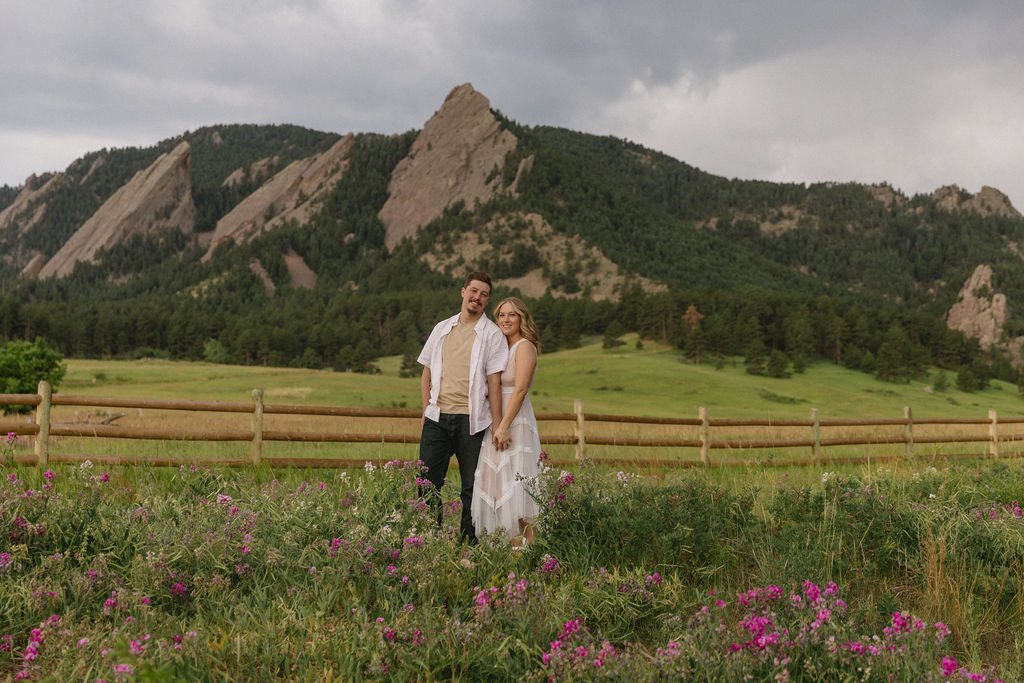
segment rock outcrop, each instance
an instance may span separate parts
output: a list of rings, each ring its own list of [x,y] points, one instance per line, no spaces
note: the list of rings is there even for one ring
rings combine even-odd
[[[270,230],[292,220],[300,224],[306,223],[323,198],[341,178],[348,165],[348,156],[354,144],[354,136],[350,134],[337,141],[330,149],[319,155],[293,162],[280,171],[218,221],[208,249],[202,260],[207,262],[217,246],[229,238],[240,244],[250,241],[263,232]]]
[[[993,291],[992,282],[992,269],[987,265],[979,265],[960,291],[957,302],[952,306],[946,316],[947,326],[951,329],[958,330],[970,337],[976,338],[983,349],[988,350],[995,348],[1005,353],[1013,365],[1019,368],[1024,367],[1024,336],[1009,338],[1005,335],[1004,326],[1009,318],[1006,295]]]
[[[894,190],[890,184],[886,183],[867,185],[865,188],[874,199],[884,204],[888,209],[894,204],[901,206],[906,203],[905,198]]]
[[[316,273],[312,270],[301,256],[296,253],[293,249],[289,249],[284,255],[285,264],[289,274],[290,286],[298,288],[312,289],[316,284],[318,277]]]
[[[561,235],[538,213],[498,217],[488,222],[480,230],[462,235],[450,249],[426,253],[425,260],[432,269],[460,277],[481,262],[502,260],[514,261],[516,249],[531,249],[537,266],[519,277],[495,278],[495,285],[518,289],[524,296],[539,297],[548,292],[557,297],[579,297],[585,295],[596,300],[617,299],[628,286],[637,283],[646,291],[664,291],[666,287],[645,278],[628,274],[610,260],[597,247],[589,246],[581,237]],[[553,283],[551,275],[560,273],[562,282],[571,270],[577,287],[573,292],[566,291],[564,285]]]
[[[192,198],[189,173],[190,163],[190,145],[183,141],[171,151],[162,155],[146,169],[137,173],[134,177],[112,195],[72,236],[39,272],[39,278],[62,277],[70,274],[77,262],[93,262],[98,250],[115,245],[134,235],[158,236],[166,231],[177,230],[189,235],[194,230],[196,211]]]
[[[502,168],[507,154],[516,149],[518,141],[510,131],[501,129],[500,123],[491,111],[488,99],[467,83],[456,87],[449,94],[440,110],[428,121],[412,145],[409,154],[395,166],[388,189],[389,198],[378,214],[386,229],[386,245],[391,249],[406,237],[414,237],[419,228],[441,216],[445,209],[461,201],[469,208],[492,198],[501,186],[501,174],[493,171]]]
[[[951,211],[961,210],[972,211],[984,216],[994,215],[1018,218],[1022,215],[1013,207],[1008,197],[997,189],[984,185],[977,194],[971,195],[954,184],[941,187],[934,191],[932,195],[940,209]]]
[[[946,315],[947,328],[962,331],[968,337],[976,338],[983,349],[990,349],[1000,341],[1003,333],[1003,328],[1009,318],[1005,295],[994,291],[992,287],[992,268],[984,264],[978,266],[960,291],[957,299]]]
[[[51,192],[59,187],[63,180],[63,174],[57,173],[40,176],[32,175],[27,179],[21,191],[12,203],[0,212],[0,230],[6,229],[13,224],[17,224],[17,231],[20,236],[36,225],[45,216],[46,206],[45,199]]]
[[[223,185],[226,187],[231,187],[240,184],[247,175],[250,177],[263,175],[267,173],[270,167],[279,163],[279,157],[275,156],[262,159],[251,164],[246,168],[239,168],[234,171],[224,180]]]

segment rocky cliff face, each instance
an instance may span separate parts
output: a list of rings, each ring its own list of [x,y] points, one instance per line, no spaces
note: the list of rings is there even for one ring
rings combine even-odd
[[[948,211],[962,210],[973,211],[985,216],[992,215],[1018,218],[1022,215],[1013,207],[1008,197],[997,189],[984,185],[977,194],[971,195],[954,184],[937,189],[932,195],[941,209]]]
[[[956,302],[950,309],[946,316],[947,326],[951,329],[958,330],[970,337],[976,338],[983,349],[990,349],[1000,340],[1003,328],[1009,317],[1004,294],[994,292],[992,288],[992,269],[987,265],[979,265],[960,291]]]
[[[67,276],[73,269],[79,261],[92,262],[97,251],[116,244],[134,235],[157,235],[173,229],[190,235],[194,229],[196,211],[192,199],[189,175],[190,147],[187,142],[182,142],[170,152],[163,154],[146,169],[138,173],[107,200],[94,215],[87,220],[37,274],[42,278]]]
[[[18,234],[23,234],[36,225],[42,218],[46,210],[45,200],[49,194],[59,186],[63,180],[63,174],[57,174],[40,176],[32,175],[27,179],[21,191],[12,204],[0,212],[0,230],[6,229],[12,225],[16,225]]]
[[[1014,364],[1019,366],[1024,358],[1024,337],[1007,338],[1003,330],[1009,318],[1006,295],[993,291],[991,266],[982,264],[976,268],[959,293],[957,301],[950,309],[946,316],[947,326],[977,340],[982,348],[988,350],[995,348],[1007,353]]]
[[[203,261],[209,260],[215,248],[227,239],[233,239],[236,243],[248,242],[263,232],[278,227],[291,219],[300,224],[306,223],[323,198],[341,178],[348,164],[348,157],[354,143],[354,135],[348,134],[323,153],[291,164],[283,169],[218,221],[207,252],[203,257]]]
[[[386,245],[391,249],[406,237],[413,237],[419,228],[441,216],[446,208],[460,201],[470,208],[478,201],[484,202],[492,198],[501,186],[501,176],[492,172],[502,168],[506,155],[517,148],[517,140],[511,132],[500,129],[500,123],[491,112],[488,99],[467,83],[453,89],[438,112],[427,122],[405,158],[394,169],[389,186],[389,198],[378,214],[386,229]]]
[[[12,203],[0,212],[0,233],[12,228],[15,234],[19,237],[25,234],[41,222],[46,214],[48,206],[47,201],[64,181],[64,174],[31,175],[26,181],[21,191]],[[15,239],[0,248],[0,261],[21,268],[22,276],[34,276],[45,262],[45,258],[36,251],[25,249],[19,240]]]

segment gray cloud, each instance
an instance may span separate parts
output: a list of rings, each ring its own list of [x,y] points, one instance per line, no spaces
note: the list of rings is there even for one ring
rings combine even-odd
[[[1024,209],[1024,185],[1019,169],[1024,150],[1011,120],[1024,104],[1024,88],[1013,67],[1021,63],[1024,11],[1014,3],[873,1],[860,3],[780,2],[502,2],[422,0],[353,1],[187,0],[176,3],[118,0],[98,3],[46,0],[40,3],[9,3],[0,30],[0,82],[5,83],[0,119],[0,183],[20,184],[29,173],[58,170],[83,154],[103,146],[145,145],[205,125],[240,122],[290,123],[339,132],[398,132],[422,126],[453,86],[468,81],[490,98],[492,105],[522,123],[554,125],[629,138],[710,171],[728,176],[811,182],[821,180],[888,181],[911,194],[953,182],[975,192],[983,183],[1001,188]]]

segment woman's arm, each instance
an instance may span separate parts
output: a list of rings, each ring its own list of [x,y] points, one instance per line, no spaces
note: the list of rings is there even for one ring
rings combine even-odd
[[[516,350],[516,370],[514,380],[514,388],[499,425],[494,432],[494,438],[500,450],[503,450],[509,446],[511,440],[509,430],[523,403],[528,392],[533,377],[537,362],[537,350],[529,340],[526,344],[519,344]]]

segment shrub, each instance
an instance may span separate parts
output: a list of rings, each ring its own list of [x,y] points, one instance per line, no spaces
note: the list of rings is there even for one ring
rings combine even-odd
[[[62,355],[47,346],[40,337],[33,343],[22,341],[11,341],[0,348],[0,393],[19,394],[36,393],[40,381],[47,380],[55,391],[66,373],[67,367],[62,361]],[[5,414],[30,412],[30,406],[6,405],[4,409]]]

